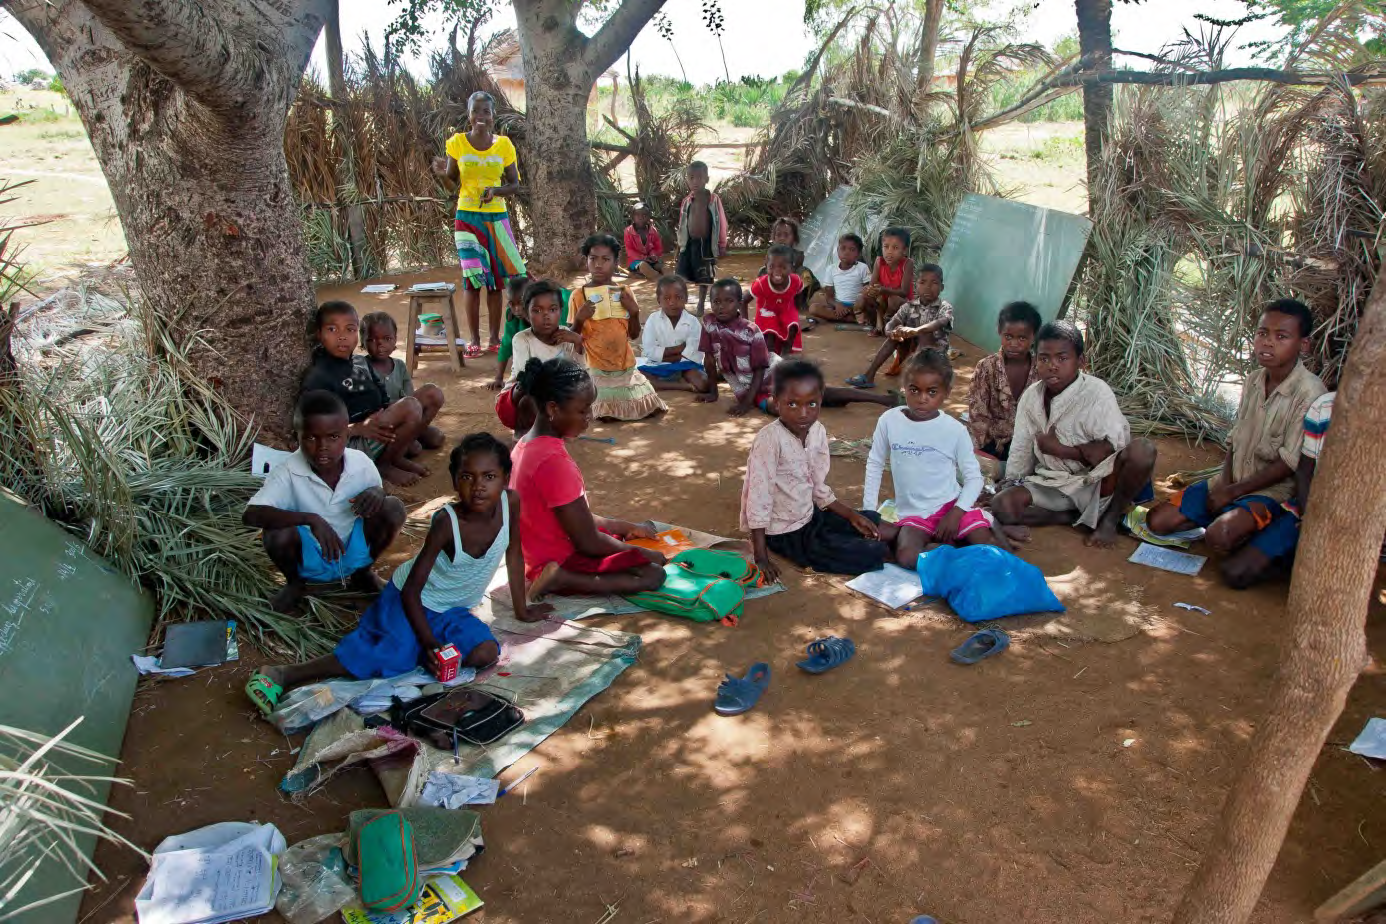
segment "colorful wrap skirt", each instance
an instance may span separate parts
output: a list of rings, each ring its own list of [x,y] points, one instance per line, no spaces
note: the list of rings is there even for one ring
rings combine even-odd
[[[526,266],[517,246],[507,212],[480,212],[457,210],[455,214],[454,237],[460,265],[463,287],[469,289],[501,289],[508,278],[527,274]]]

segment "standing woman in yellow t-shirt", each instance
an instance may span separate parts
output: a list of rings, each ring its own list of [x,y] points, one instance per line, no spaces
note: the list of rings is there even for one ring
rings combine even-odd
[[[526,267],[515,241],[504,198],[519,191],[516,150],[508,137],[494,135],[494,98],[480,90],[468,98],[469,132],[453,134],[446,142],[447,157],[433,158],[433,172],[460,184],[453,230],[461,268],[463,300],[472,339],[466,350],[467,357],[481,357],[479,305],[481,289],[487,290],[489,342],[486,352],[498,353],[501,328],[502,293],[508,278],[526,274]]]

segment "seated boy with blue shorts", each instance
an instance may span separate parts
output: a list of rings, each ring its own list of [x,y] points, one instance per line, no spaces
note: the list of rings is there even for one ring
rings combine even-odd
[[[396,537],[407,515],[400,499],[385,495],[377,466],[366,453],[347,447],[349,422],[346,404],[333,392],[316,390],[303,393],[294,414],[299,449],[271,471],[259,491],[250,500],[242,519],[246,526],[262,529],[265,551],[286,578],[286,585],[269,603],[278,612],[290,612],[302,601],[308,583],[341,582],[361,591],[378,592],[383,586],[370,567]]]

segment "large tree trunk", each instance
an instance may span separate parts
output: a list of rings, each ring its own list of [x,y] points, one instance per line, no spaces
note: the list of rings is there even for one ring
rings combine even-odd
[[[341,38],[339,0],[330,0],[324,36],[330,98],[333,102],[332,115],[332,128],[341,152],[342,182],[339,186],[338,200],[342,200],[340,189],[343,185],[350,191],[348,200],[342,203],[347,223],[348,241],[354,279],[361,280],[378,274],[378,268],[370,251],[365,222],[364,208],[358,200],[359,187],[356,163],[355,136],[349,116],[344,115],[348,98],[344,68],[344,56]]]
[[[1093,180],[1098,175],[1103,142],[1107,134],[1114,90],[1110,84],[1096,83],[1085,85],[1083,90],[1084,104],[1085,144],[1089,197],[1089,217],[1095,220],[1098,203],[1095,197]],[[1112,55],[1111,18],[1112,0],[1075,0],[1081,56],[1087,68],[1096,71],[1107,71],[1111,69]]]
[[[290,2],[147,0],[136,7],[120,0],[17,0],[6,7],[39,43],[58,72],[86,128],[116,204],[143,296],[186,338],[201,333],[206,345],[193,353],[194,365],[239,411],[273,437],[285,436],[309,351],[305,333],[315,302],[297,207],[289,181],[282,142],[288,108],[325,15],[326,0]]]
[[[1258,724],[1242,768],[1224,806],[1217,830],[1174,918],[1175,924],[1241,924],[1249,920],[1279,851],[1309,774],[1365,661],[1364,628],[1386,522],[1386,463],[1376,447],[1386,423],[1386,268],[1382,266],[1346,364],[1323,456],[1319,461],[1293,573],[1288,603],[1289,620],[1278,673],[1268,699],[1265,719]]]
[[[935,70],[935,61],[944,6],[944,0],[927,0],[917,60],[917,90],[920,94],[929,93]]]

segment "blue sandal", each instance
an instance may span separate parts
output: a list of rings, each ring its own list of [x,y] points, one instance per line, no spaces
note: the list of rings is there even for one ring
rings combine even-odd
[[[811,674],[820,674],[828,671],[852,658],[855,653],[855,644],[849,639],[829,636],[811,643],[806,650],[809,658],[796,663],[799,668]]]
[[[1006,649],[1010,642],[1009,636],[1003,631],[992,629],[987,629],[977,632],[951,653],[952,660],[963,665],[972,665]]]
[[[714,708],[719,715],[730,716],[742,714],[751,710],[768,687],[770,679],[770,669],[768,663],[758,662],[750,666],[744,678],[737,678],[729,673],[718,688]]]
[[[864,374],[859,374],[846,379],[846,384],[852,387],[860,389],[872,389],[876,387],[874,381],[868,381]]]

